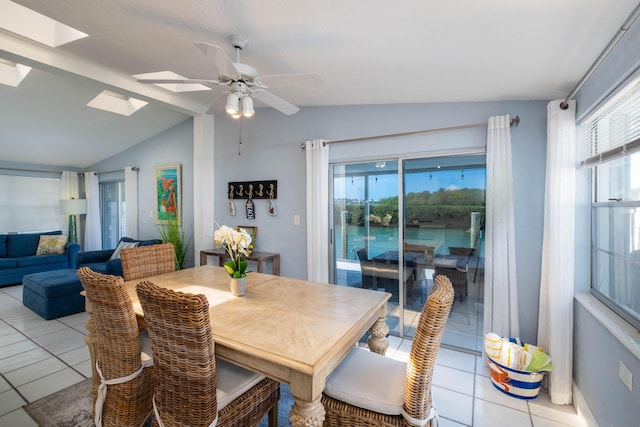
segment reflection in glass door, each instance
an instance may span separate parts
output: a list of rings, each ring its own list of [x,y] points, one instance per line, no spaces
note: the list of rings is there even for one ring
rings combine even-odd
[[[398,166],[397,159],[364,163],[333,165],[333,191],[332,228],[333,272],[334,284],[384,291],[392,294],[389,304],[387,321],[391,332],[397,335],[401,334],[401,326],[399,316],[400,289],[398,284],[401,280],[399,263]]]
[[[414,336],[418,318],[432,285],[434,276],[440,273],[449,276],[457,296],[443,338],[443,344],[478,352],[482,352],[482,331],[484,280],[484,227],[486,176],[485,155],[481,154],[409,159],[400,161],[394,160],[332,165],[332,192],[333,196],[332,217],[332,279],[335,284],[389,292],[392,296],[389,302],[387,322],[393,335],[410,337]]]

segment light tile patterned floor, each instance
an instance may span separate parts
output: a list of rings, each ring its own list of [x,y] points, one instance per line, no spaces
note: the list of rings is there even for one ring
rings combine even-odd
[[[53,320],[47,321],[22,305],[22,285],[0,288],[0,427],[28,427],[36,425],[23,409],[23,405],[89,377],[91,373],[88,350],[84,342],[86,312]],[[495,389],[490,382],[488,369],[481,357],[441,347],[435,369],[433,383],[434,401],[440,415],[440,426],[508,427],[521,426],[541,427],[584,426],[572,407],[552,405],[544,391],[534,401],[523,401],[505,395]],[[387,356],[402,360],[408,359],[411,341],[391,336]]]

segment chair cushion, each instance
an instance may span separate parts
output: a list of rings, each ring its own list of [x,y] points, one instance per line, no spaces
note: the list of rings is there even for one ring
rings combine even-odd
[[[401,415],[403,404],[406,373],[407,367],[406,363],[382,356],[359,347],[354,347],[332,373],[328,377],[324,392],[328,396],[353,406],[388,415]]]
[[[153,354],[149,337],[147,332],[147,330],[140,331],[139,337],[141,346],[141,364],[145,367],[153,366]]]
[[[435,258],[434,262],[435,266],[446,268],[456,268],[457,266],[457,258],[441,258],[437,257],[439,258]]]
[[[265,378],[263,375],[253,372],[216,357],[216,371],[217,401],[218,411],[219,411]]]

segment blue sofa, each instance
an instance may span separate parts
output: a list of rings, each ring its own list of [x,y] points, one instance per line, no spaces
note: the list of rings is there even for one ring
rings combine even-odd
[[[77,268],[88,267],[92,270],[99,273],[113,275],[123,276],[121,261],[119,258],[114,259],[110,259],[116,248],[112,249],[80,252],[75,255],[75,264]],[[138,246],[144,246],[148,245],[161,244],[162,240],[158,239],[144,240],[137,240],[127,237],[122,237],[119,242],[138,242]]]
[[[64,254],[56,254],[36,255],[37,250],[41,235],[61,235],[62,231],[9,234],[0,234],[0,286],[22,283],[23,276],[28,274],[54,270],[75,269],[75,256],[81,250],[78,243],[66,243]]]

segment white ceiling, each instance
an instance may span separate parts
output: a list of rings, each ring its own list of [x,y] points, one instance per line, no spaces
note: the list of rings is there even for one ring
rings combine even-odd
[[[232,34],[242,35],[250,42],[241,54],[241,61],[258,69],[261,75],[293,73],[320,73],[325,81],[322,89],[280,88],[273,93],[301,107],[310,106],[504,100],[545,100],[565,98],[637,6],[637,0],[542,0],[530,1],[496,0],[403,0],[392,2],[381,0],[259,0],[237,1],[213,0],[56,0],[14,0],[18,3],[89,34],[86,38],[52,49],[0,29],[0,57],[38,67],[16,88],[0,85],[0,160],[39,164],[84,167],[117,153],[176,124],[193,114],[205,112],[211,103],[211,93],[203,92],[176,94],[154,86],[139,84],[131,75],[168,70],[191,78],[216,78],[213,64],[191,44],[199,40],[224,47],[231,59],[236,57],[228,38]],[[86,103],[104,89],[115,90],[152,102],[128,118],[85,107]]]

